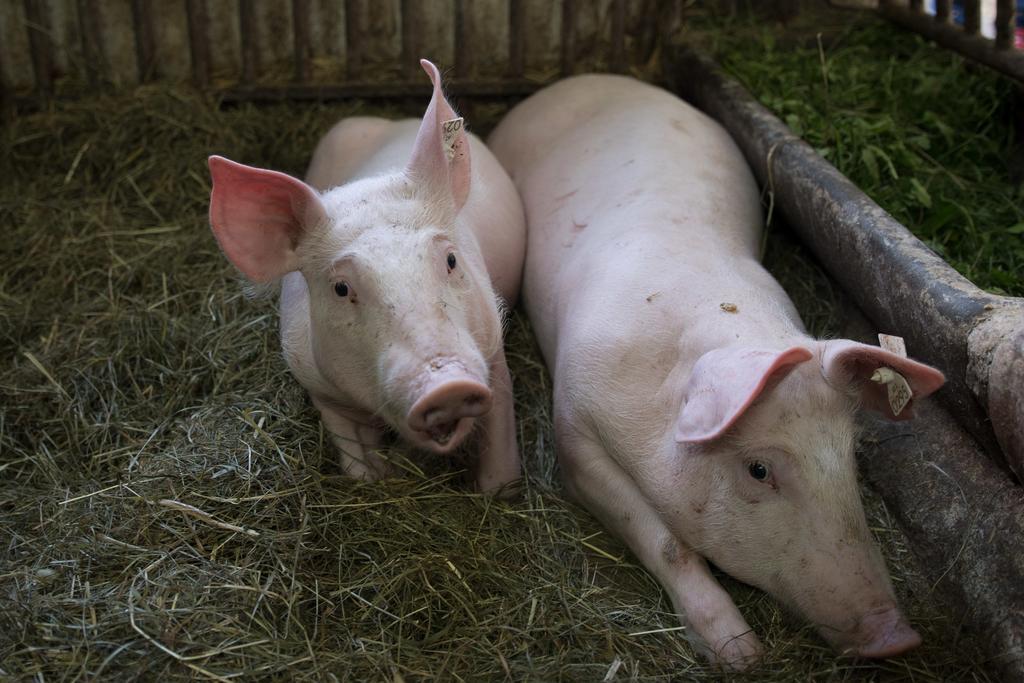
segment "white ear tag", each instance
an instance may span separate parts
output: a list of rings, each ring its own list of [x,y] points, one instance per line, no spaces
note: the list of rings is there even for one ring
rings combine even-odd
[[[887,367],[881,367],[874,372],[870,379],[877,383],[886,385],[887,389],[889,404],[894,416],[898,416],[909,402],[913,394],[908,382],[903,376],[892,369]],[[904,341],[902,337],[878,334],[880,347],[900,357],[907,358]]]
[[[455,154],[455,143],[458,134],[463,128],[464,120],[462,116],[457,118],[442,122],[443,144],[447,160],[451,161]]]

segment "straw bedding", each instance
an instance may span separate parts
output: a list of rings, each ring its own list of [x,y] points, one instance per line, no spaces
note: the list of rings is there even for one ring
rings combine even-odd
[[[387,453],[405,469],[404,477],[366,485],[345,479],[310,401],[287,373],[279,351],[273,299],[247,299],[238,277],[219,252],[206,224],[209,153],[300,175],[317,137],[341,115],[382,112],[359,103],[225,108],[173,89],[142,89],[121,95],[95,96],[18,117],[2,133],[0,164],[0,453],[0,676],[20,680],[142,679],[412,680],[718,680],[724,677],[695,658],[664,594],[624,547],[564,496],[552,447],[550,384],[524,315],[513,313],[508,338],[526,477],[518,496],[503,502],[467,492],[459,466],[408,454],[395,445]],[[723,577],[723,581],[769,650],[755,680],[986,680],[978,653],[932,589],[920,579],[900,534],[868,491],[870,521],[891,565],[899,597],[926,644],[908,657],[876,664],[837,659],[808,627],[787,616],[765,595]],[[822,301],[823,276],[784,232],[774,232],[768,258],[819,333],[837,329],[840,293]],[[404,111],[418,116],[422,102]]]

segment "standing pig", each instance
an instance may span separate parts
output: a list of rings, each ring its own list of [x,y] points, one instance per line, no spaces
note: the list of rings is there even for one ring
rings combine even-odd
[[[869,380],[878,368],[890,368],[907,379],[916,399],[934,392],[945,380],[939,371],[878,348],[844,340],[820,341],[808,336],[788,296],[757,261],[762,225],[758,188],[739,150],[719,125],[667,92],[625,77],[590,75],[567,79],[532,96],[511,111],[488,142],[522,194],[529,232],[522,296],[554,381],[554,422],[559,458],[568,491],[624,541],[667,591],[695,647],[714,662],[741,669],[758,657],[763,647],[730,598],[709,572],[707,559],[737,578],[768,592],[811,621],[836,649],[866,657],[889,657],[915,647],[921,640],[899,612],[883,560],[866,525],[855,470],[855,409],[860,403],[900,420],[909,416],[909,407],[894,416],[882,398],[887,388]]]
[[[342,120],[318,143],[305,182],[280,173],[248,167],[214,155],[209,161],[213,182],[210,212],[212,230],[224,254],[250,281],[267,283],[283,277],[280,303],[282,348],[291,371],[310,394],[350,476],[373,481],[391,470],[375,450],[385,426],[390,426],[414,446],[438,454],[449,454],[463,442],[477,421],[482,423],[476,481],[480,490],[493,491],[520,477],[510,378],[502,349],[502,298],[511,304],[517,296],[525,247],[525,224],[520,199],[506,174],[479,139],[467,134],[442,93],[437,68],[425,59],[421,63],[433,82],[433,96],[422,121],[359,117]]]

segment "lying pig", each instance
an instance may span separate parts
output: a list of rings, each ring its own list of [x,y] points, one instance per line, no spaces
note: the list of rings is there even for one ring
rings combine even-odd
[[[442,94],[438,69],[425,59],[421,63],[433,82],[433,96],[422,121],[359,117],[342,120],[318,143],[305,182],[280,173],[244,166],[214,155],[209,161],[213,182],[210,212],[212,230],[224,254],[250,281],[267,282],[282,278],[280,305],[282,347],[291,372],[308,391],[341,455],[343,468],[352,477],[373,480],[390,472],[388,465],[375,450],[387,425],[415,447],[448,455],[464,441],[476,422],[482,423],[476,481],[481,490],[494,491],[520,476],[510,379],[502,347],[502,299],[511,305],[517,297],[525,245],[525,223],[520,201],[511,181],[480,140],[468,134]]]
[[[591,75],[567,79],[528,98],[509,113],[488,142],[521,191],[529,232],[523,298],[554,383],[554,421],[558,454],[567,490],[627,544],[664,587],[697,649],[713,661],[741,669],[757,657],[763,647],[730,598],[709,572],[707,559],[737,578],[768,592],[805,617],[839,650],[867,657],[890,657],[916,646],[920,639],[899,612],[883,560],[867,528],[856,477],[854,410],[860,403],[905,419],[911,408],[894,415],[882,399],[887,388],[868,380],[878,368],[889,368],[907,379],[916,399],[934,392],[945,380],[939,371],[878,348],[845,340],[821,341],[808,336],[788,296],[758,262],[762,218],[758,188],[737,147],[718,124],[669,93],[623,76]]]

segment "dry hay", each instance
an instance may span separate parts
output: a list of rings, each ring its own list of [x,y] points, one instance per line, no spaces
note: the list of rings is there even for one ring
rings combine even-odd
[[[314,680],[718,680],[723,676],[695,659],[659,586],[588,514],[564,500],[553,455],[548,380],[524,317],[513,316],[508,343],[527,478],[520,497],[502,502],[466,492],[458,470],[413,457],[403,478],[368,485],[343,478],[313,407],[288,374],[278,351],[273,302],[246,300],[236,275],[218,251],[207,227],[207,154],[220,153],[241,161],[300,174],[316,138],[336,119],[366,107],[303,105],[224,109],[179,92],[150,89],[123,96],[100,96],[18,118],[2,132],[0,271],[0,677],[28,680],[238,678]],[[901,601],[926,644],[908,657],[878,664],[836,659],[817,637],[756,590],[722,579],[769,650],[755,680],[986,680],[978,654],[914,568],[900,534],[874,498],[870,519],[890,561]],[[820,297],[821,273],[778,240],[777,271],[808,294],[819,329],[828,329],[835,314]]]

